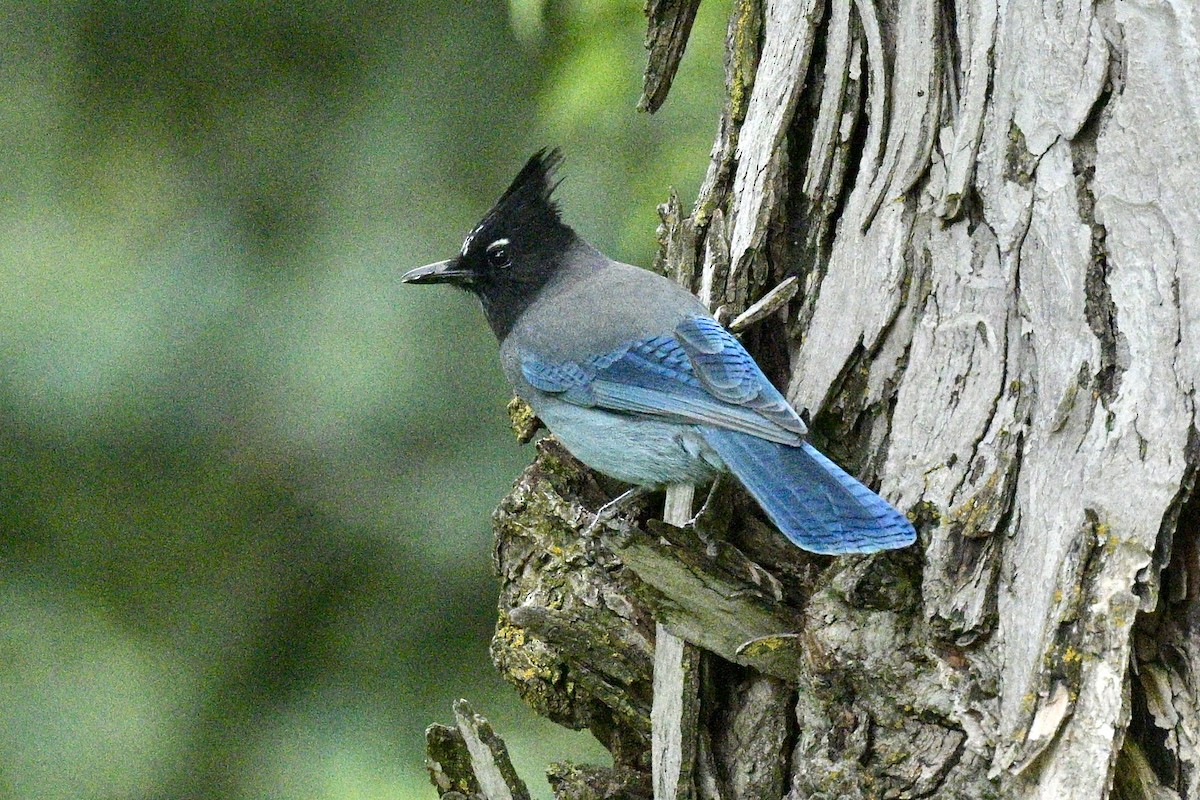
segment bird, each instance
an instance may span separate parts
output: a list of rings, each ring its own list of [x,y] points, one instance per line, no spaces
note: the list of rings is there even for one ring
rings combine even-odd
[[[693,294],[662,275],[611,259],[577,234],[563,219],[554,194],[562,154],[557,148],[536,151],[482,220],[466,236],[457,256],[409,271],[400,278],[406,284],[448,284],[474,293],[499,344],[501,368],[514,390],[573,455],[589,467],[643,491],[681,483],[703,484],[726,472],[734,474],[775,525],[794,545],[817,554],[869,553],[910,546],[917,534],[904,515],[808,443],[805,422],[764,374],[751,355]]]

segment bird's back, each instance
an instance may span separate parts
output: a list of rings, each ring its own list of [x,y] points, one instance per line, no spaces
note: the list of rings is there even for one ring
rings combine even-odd
[[[574,260],[574,267],[546,286],[501,343],[501,353],[505,374],[516,385],[524,384],[518,359],[521,352],[534,353],[546,361],[576,361],[612,351],[629,342],[670,334],[688,315],[707,315],[707,310],[693,295],[665,277],[634,266],[610,260],[585,244],[589,252]]]

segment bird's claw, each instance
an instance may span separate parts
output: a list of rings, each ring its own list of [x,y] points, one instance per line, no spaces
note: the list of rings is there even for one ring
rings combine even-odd
[[[581,535],[586,538],[593,538],[601,527],[611,520],[628,505],[648,493],[649,489],[639,486],[635,486],[606,503],[596,511],[591,522],[582,530]]]
[[[719,554],[720,539],[706,531],[707,525],[701,528],[701,520],[710,516],[710,505],[716,489],[715,485],[710,490],[704,502],[699,509],[682,527],[692,530],[700,541],[704,544],[707,557],[715,559]]]
[[[589,523],[580,532],[580,536],[585,539],[595,539],[598,529],[609,520],[602,518],[598,512]]]

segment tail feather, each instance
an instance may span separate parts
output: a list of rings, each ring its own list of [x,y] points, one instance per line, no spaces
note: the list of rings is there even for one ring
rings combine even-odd
[[[747,434],[704,426],[702,430],[706,440],[759,503],[779,529],[794,543],[805,550],[822,554],[869,553],[911,545],[916,539],[914,528],[902,514],[807,443],[791,446],[772,442]]]

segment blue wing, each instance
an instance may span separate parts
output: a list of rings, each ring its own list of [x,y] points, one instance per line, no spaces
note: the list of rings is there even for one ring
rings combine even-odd
[[[579,361],[549,363],[523,353],[521,362],[522,374],[533,387],[576,405],[658,417],[699,425],[703,436],[790,541],[809,551],[828,554],[872,552],[906,546],[915,542],[915,529],[898,511],[803,440],[805,424],[764,375],[738,341],[713,319],[689,316],[672,334],[631,342],[611,352]]]
[[[715,320],[694,315],[684,320],[672,334],[627,343],[611,352],[578,361],[546,362],[526,353],[521,356],[522,373],[531,386],[577,405],[660,417],[736,431],[783,444],[799,445],[807,427],[765,376],[739,342]]]

